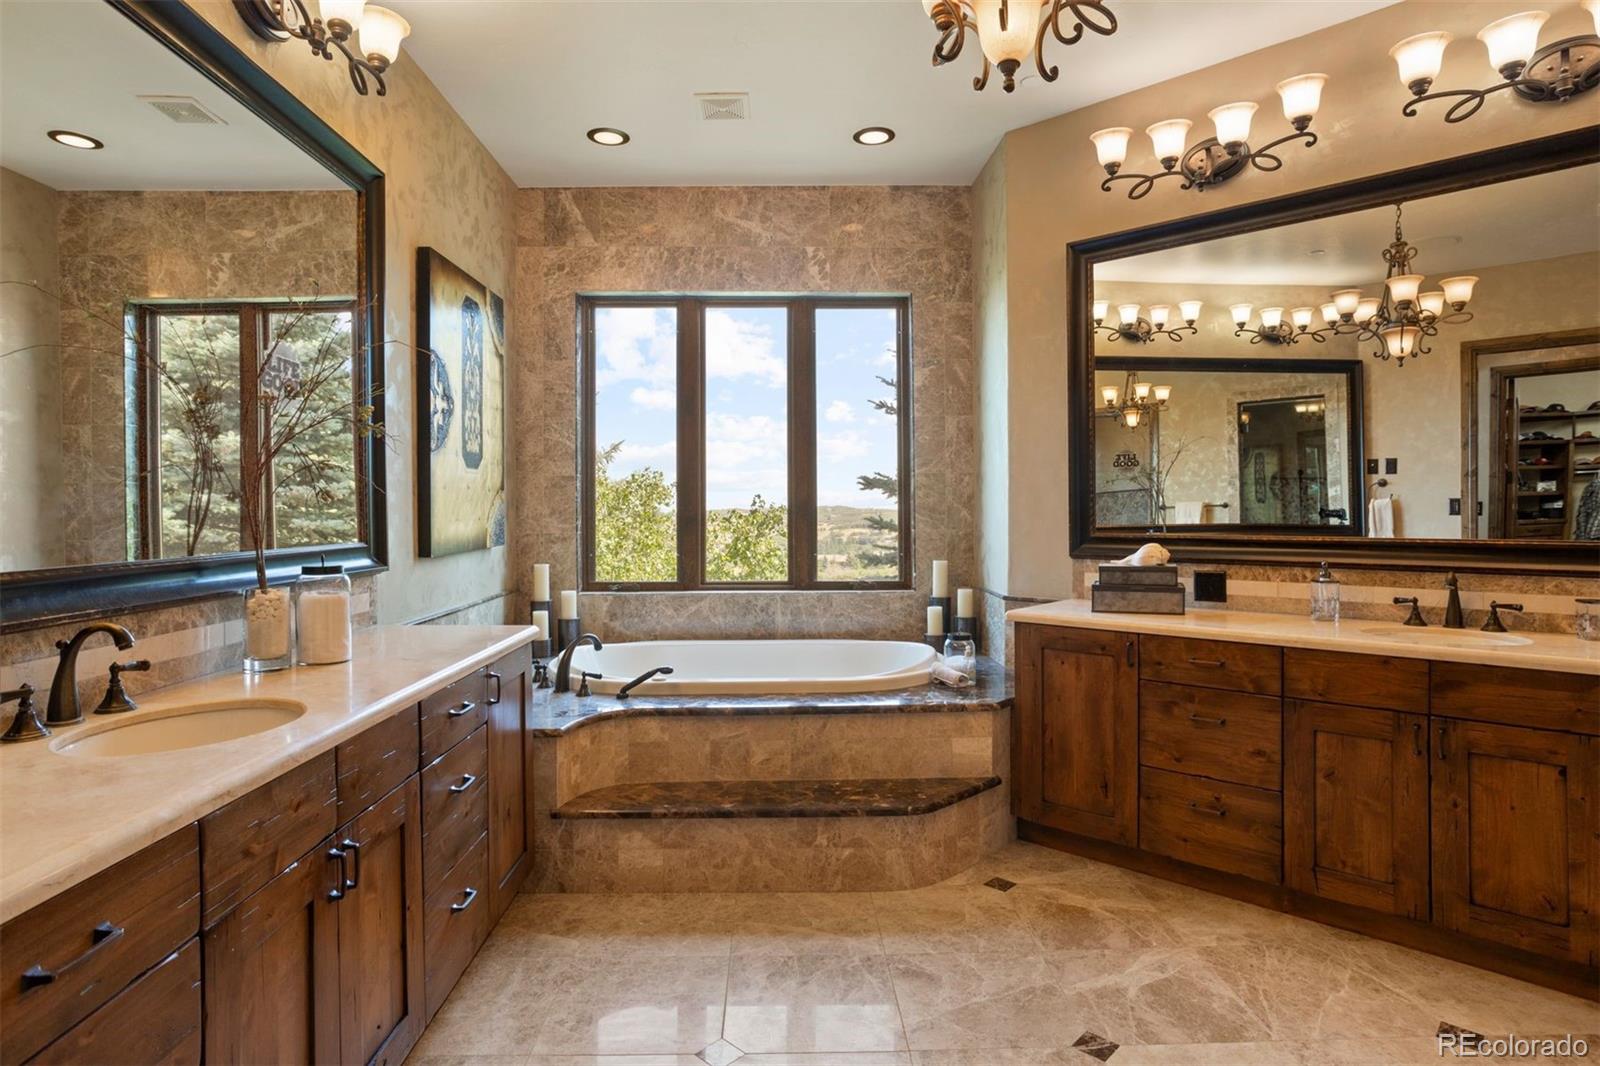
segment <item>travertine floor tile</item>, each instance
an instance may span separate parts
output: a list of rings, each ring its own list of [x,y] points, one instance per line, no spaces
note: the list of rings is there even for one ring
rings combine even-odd
[[[911,1052],[784,1053],[747,1055],[736,1061],[735,1066],[914,1066]]]
[[[1061,953],[1049,956],[1074,1019],[1081,1023],[1071,1040],[1088,1030],[1118,1044],[1264,1040],[1273,1035],[1264,1018],[1234,991],[1199,951],[1182,946],[1143,949]]]
[[[1065,883],[1019,885],[1007,893],[1035,937],[1046,951],[1130,950],[1161,946],[1175,946],[1180,942],[1157,907],[1136,893],[1087,889]]]
[[[521,1010],[541,1020],[535,1035],[527,1050],[543,1053],[632,1054],[694,1054],[721,1038],[727,983],[727,958],[633,956],[612,958],[569,958],[538,987],[523,986]]]
[[[749,1053],[891,1051],[905,1049],[906,1043],[887,960],[883,956],[793,955],[787,956],[735,955],[730,963],[725,1030],[725,1038]]]
[[[1087,1028],[1073,1013],[1058,981],[1057,969],[1044,956],[1003,953],[979,954],[919,954],[890,956],[894,986],[911,1049],[977,1050],[1008,1046],[1024,1040],[1046,1047],[1065,1046]]]
[[[995,952],[1021,956],[1039,953],[1039,945],[1010,892],[1002,892],[983,886],[956,886],[877,894],[874,904],[885,951],[890,954]]]
[[[716,894],[521,894],[506,913],[490,942],[509,942],[523,956],[725,956],[729,950],[739,897]]]
[[[865,893],[775,893],[732,897],[729,903],[733,955],[805,955],[812,954],[849,955],[883,954],[883,949],[873,897]]]

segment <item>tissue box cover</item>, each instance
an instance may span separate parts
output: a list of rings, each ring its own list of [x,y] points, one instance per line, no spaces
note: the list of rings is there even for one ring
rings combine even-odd
[[[1098,573],[1098,583],[1107,588],[1145,588],[1150,587],[1173,588],[1178,586],[1178,568],[1176,564],[1145,566],[1107,564],[1100,567]]]
[[[1185,589],[1180,584],[1169,587],[1159,586],[1127,587],[1107,586],[1101,582],[1096,582],[1091,589],[1092,612],[1136,613],[1180,615],[1185,614]]]

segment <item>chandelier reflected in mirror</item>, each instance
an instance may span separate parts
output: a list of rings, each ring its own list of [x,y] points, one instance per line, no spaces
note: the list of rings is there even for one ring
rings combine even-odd
[[[1062,45],[1071,46],[1083,39],[1087,31],[1107,37],[1117,31],[1117,17],[1099,0],[922,0],[923,6],[939,35],[931,56],[934,67],[950,63],[961,55],[969,32],[977,38],[982,55],[982,70],[973,80],[973,88],[981,92],[988,84],[991,66],[1001,73],[1004,92],[1014,92],[1017,73],[1031,53],[1040,79],[1053,83],[1059,76],[1059,67],[1045,63],[1044,54],[1047,33]],[[1063,21],[1069,17],[1071,27],[1063,28]]]
[[[1137,373],[1130,371],[1127,375],[1124,385],[1120,390],[1115,386],[1105,386],[1100,389],[1103,402],[1103,410],[1116,417],[1125,428],[1135,429],[1156,412],[1166,409],[1173,388],[1169,385],[1152,385],[1138,380]]]

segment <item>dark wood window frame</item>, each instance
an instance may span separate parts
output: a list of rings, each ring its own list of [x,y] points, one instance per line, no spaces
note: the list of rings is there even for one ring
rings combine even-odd
[[[255,395],[260,353],[270,342],[271,316],[306,312],[350,314],[353,345],[358,303],[351,297],[318,297],[295,301],[235,299],[174,302],[138,302],[128,305],[128,316],[134,318],[140,350],[148,355],[137,364],[135,380],[137,413],[136,458],[139,488],[136,527],[139,559],[166,558],[161,554],[160,443],[161,424],[160,393],[155,366],[160,359],[160,318],[235,315],[239,321],[239,347],[240,447],[247,450],[255,447],[260,434],[256,423],[257,405],[244,403],[244,397]],[[356,537],[337,546],[352,546],[366,542],[369,518],[357,499],[353,503]],[[352,459],[357,472],[365,468],[368,442],[361,433],[352,432]],[[359,362],[352,351],[351,403],[362,394]],[[265,520],[264,537],[268,550],[278,548],[276,520]],[[264,499],[265,514],[272,516],[275,479],[269,471]],[[247,530],[240,526],[240,550],[252,551],[254,546]]]
[[[698,295],[633,293],[578,296],[580,391],[580,462],[582,549],[582,588],[591,591],[626,592],[630,591],[907,589],[911,587],[914,531],[912,527],[912,362],[910,346],[910,297],[905,295]],[[704,314],[708,307],[785,307],[788,321],[787,398],[788,440],[788,580],[771,582],[718,582],[705,579],[705,403]],[[598,580],[595,575],[595,367],[594,312],[598,307],[673,307],[677,313],[677,581],[667,582],[619,582]],[[893,309],[897,315],[897,355],[896,374],[899,550],[898,575],[890,580],[826,581],[817,579],[816,510],[815,312],[832,309]]]

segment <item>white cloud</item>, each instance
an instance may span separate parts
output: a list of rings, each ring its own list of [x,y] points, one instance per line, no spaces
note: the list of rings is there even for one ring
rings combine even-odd
[[[818,454],[820,458],[830,462],[835,462],[846,459],[863,457],[868,454],[869,448],[867,440],[860,434],[851,429],[835,435],[820,436],[817,441]]]
[[[648,444],[624,441],[612,462],[612,474],[626,474],[645,467],[652,467],[663,470],[668,474],[669,480],[676,480],[676,441],[670,441],[654,444]]]
[[[655,386],[672,385],[676,375],[676,336],[671,317],[660,309],[645,307],[609,307],[596,312],[596,385],[601,389],[618,382],[639,380]]]
[[[894,368],[898,362],[898,351],[895,345],[891,344],[886,346],[873,360],[873,365],[882,368]]]
[[[675,410],[677,404],[676,391],[669,389],[649,389],[641,387],[635,387],[628,396],[635,406],[651,410]]]
[[[769,326],[744,319],[725,309],[709,308],[705,314],[705,330],[706,374],[708,379],[752,377],[771,388],[783,387],[788,379],[786,361],[778,348],[778,340]]]
[[[824,414],[825,421],[836,423],[853,422],[855,418],[853,409],[847,401],[840,399],[832,402],[827,408]]]

